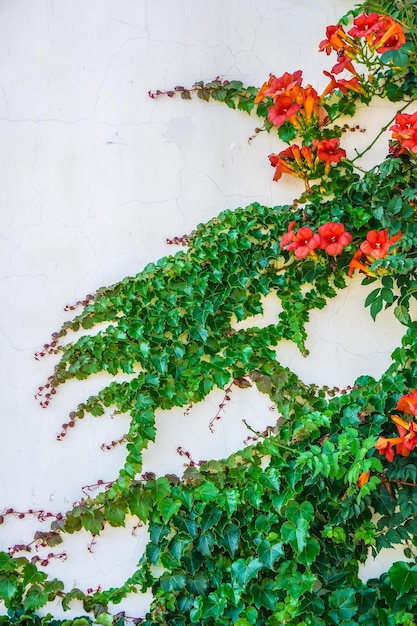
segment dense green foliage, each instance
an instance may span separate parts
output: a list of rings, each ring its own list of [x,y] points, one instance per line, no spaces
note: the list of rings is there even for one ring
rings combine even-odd
[[[114,381],[72,411],[61,436],[88,414],[98,417],[108,409],[131,415],[130,428],[125,437],[127,456],[118,476],[94,498],[87,497],[53,522],[49,531],[36,534],[39,541],[52,548],[60,543],[63,535],[84,529],[96,537],[106,525],[122,527],[130,515],[149,526],[150,541],[136,570],[121,587],[85,593],[76,588],[64,594],[62,582],[50,579],[27,558],[0,552],[0,596],[9,611],[0,624],[83,626],[90,623],[123,626],[131,621],[123,613],[112,616],[110,604],[118,604],[128,593],[151,588],[155,597],[148,615],[137,622],[175,626],[208,625],[265,626],[414,625],[417,611],[417,451],[388,463],[374,448],[379,436],[392,434],[391,416],[400,397],[416,386],[417,358],[416,325],[411,306],[417,292],[416,265],[417,226],[416,222],[417,176],[413,155],[404,152],[388,156],[382,164],[363,174],[347,159],[323,181],[310,187],[292,206],[265,207],[255,203],[245,208],[224,212],[192,233],[186,249],[147,266],[143,271],[97,293],[86,302],[82,312],[55,334],[46,352],[60,352],[60,360],[42,393],[45,406],[67,380],[82,380],[99,372],[131,375],[125,382]],[[292,340],[305,355],[306,326],[312,309],[320,309],[346,285],[352,257],[371,230],[385,230],[390,238],[402,233],[387,255],[370,264],[364,282],[375,286],[365,303],[373,317],[389,306],[404,326],[403,342],[392,354],[392,363],[379,380],[364,375],[342,392],[305,383],[276,360],[275,348],[281,340]],[[277,404],[278,423],[266,433],[256,433],[257,442],[224,460],[189,466],[183,476],[142,477],[142,451],[155,437],[155,410],[189,406],[203,400],[211,390],[235,384],[254,384]],[[353,237],[338,255],[328,256],[323,249],[300,259],[280,244],[291,222],[314,229],[326,223],[341,223]],[[415,97],[413,38],[395,72],[388,56],[375,92],[396,100]],[[203,99],[213,98],[250,113],[258,90],[238,83],[216,81],[190,90],[176,88],[187,100],[193,90]],[[380,579],[362,583],[357,572],[369,554],[402,543],[409,561],[396,563]],[[274,324],[236,331],[233,323],[263,312],[262,297],[274,293],[283,307]],[[85,611],[95,616],[64,621],[37,615],[53,599],[61,597],[64,608],[81,599]],[[407,2],[367,2],[403,21],[407,34],[414,24],[415,11]],[[339,109],[327,110],[333,121],[340,114],[354,114],[355,99],[367,101],[362,94],[339,95]],[[71,331],[87,331],[71,343]],[[369,471],[369,481],[357,485],[361,476]],[[265,119],[266,109],[261,107],[255,111]]]

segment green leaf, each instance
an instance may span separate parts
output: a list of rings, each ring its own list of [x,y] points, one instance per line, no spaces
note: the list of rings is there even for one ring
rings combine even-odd
[[[194,499],[200,499],[207,502],[210,501],[216,501],[219,495],[219,491],[217,487],[213,483],[206,481],[197,487],[194,491]]]
[[[211,528],[217,524],[222,515],[222,510],[213,506],[209,506],[205,508],[205,509],[203,514],[201,518],[200,526],[202,533],[204,533]]]
[[[45,605],[48,600],[48,593],[44,591],[40,585],[32,585],[28,590],[26,594],[24,599],[23,604],[25,610],[31,610],[35,611],[39,609]]]
[[[18,590],[18,579],[16,575],[10,574],[0,574],[0,598],[4,600],[7,606],[16,594]]]
[[[333,591],[329,599],[329,604],[332,610],[329,614],[333,621],[337,624],[344,620],[348,620],[355,616],[358,607],[357,606],[355,597],[356,593],[354,589],[350,588],[344,588]]]
[[[202,596],[206,593],[208,586],[208,579],[205,573],[199,570],[192,578],[187,578],[186,583],[187,588],[193,595]]]
[[[120,499],[116,502],[114,501],[105,506],[104,512],[104,516],[111,526],[118,527],[125,526],[125,520],[128,506],[127,502]]]
[[[240,529],[238,525],[234,524],[228,524],[221,530],[221,535],[219,540],[219,544],[223,546],[230,554],[233,557],[236,552],[238,548],[240,536]]]
[[[260,560],[264,565],[270,569],[273,569],[275,561],[285,554],[282,542],[272,544],[267,540],[263,540],[258,544],[257,549],[258,555]]]
[[[375,321],[377,315],[382,309],[383,305],[383,301],[381,297],[379,297],[372,302],[370,309],[371,316],[374,321]]]
[[[178,570],[171,573],[167,572],[164,572],[159,580],[162,588],[164,591],[169,592],[182,590],[185,586],[186,582],[186,578],[184,572],[180,570]]]
[[[245,560],[241,558],[234,562],[231,567],[231,572],[233,584],[239,587],[245,588],[249,581],[253,578],[257,577],[259,571],[262,569],[263,565],[260,559],[256,559],[250,558]]]
[[[405,562],[394,563],[388,571],[388,576],[391,583],[394,588],[398,593],[400,597],[412,589],[417,591],[417,565],[413,565]]]
[[[285,522],[282,526],[281,530],[281,534],[284,542],[289,543],[297,553],[301,553],[306,545],[308,529],[308,522],[303,518],[299,518],[296,523],[289,521]]]
[[[290,501],[286,508],[286,517],[291,521],[296,522],[301,519],[305,519],[307,521],[312,521],[314,518],[314,508],[310,502],[306,501],[301,502],[301,504],[295,501]]]
[[[251,592],[253,595],[255,606],[259,609],[262,605],[269,610],[273,611],[275,608],[278,601],[278,597],[274,588],[274,581],[270,579],[266,578],[261,581],[261,583],[251,585]]]
[[[370,306],[380,294],[380,288],[376,288],[369,293],[365,300],[365,307]]]
[[[158,509],[160,512],[163,520],[165,524],[178,512],[181,507],[181,502],[177,501],[173,501],[168,498],[158,504]]]
[[[408,309],[403,305],[399,305],[394,308],[394,314],[395,316],[401,323],[405,325],[409,325],[411,322],[411,318]]]
[[[299,553],[298,558],[299,562],[308,567],[315,561],[317,557],[320,553],[320,545],[318,541],[314,538],[308,537],[307,539],[305,548]]]

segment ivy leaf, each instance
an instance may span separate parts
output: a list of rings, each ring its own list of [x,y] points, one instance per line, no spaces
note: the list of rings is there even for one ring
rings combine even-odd
[[[258,555],[261,562],[270,569],[273,569],[274,564],[277,559],[281,557],[285,554],[282,542],[272,544],[267,540],[262,540],[257,547]]]
[[[200,527],[203,534],[209,529],[213,527],[219,520],[222,515],[222,509],[210,506],[205,509],[201,519]]]
[[[23,583],[25,587],[32,584],[43,582],[47,578],[47,574],[41,571],[39,571],[34,563],[27,563],[23,569]]]
[[[286,508],[286,514],[287,518],[291,521],[296,522],[301,519],[305,519],[307,521],[312,521],[314,518],[314,509],[311,503],[307,501],[303,501],[300,505],[297,501],[290,501]]]
[[[104,514],[106,521],[108,521],[110,525],[114,527],[118,527],[125,526],[125,520],[128,507],[128,503],[122,500],[118,500],[117,503],[114,501],[106,506],[104,510]]]
[[[329,604],[332,610],[329,615],[333,621],[337,624],[344,620],[350,620],[356,613],[358,609],[355,598],[356,593],[354,589],[350,588],[343,588],[333,591],[329,599]]]
[[[231,567],[231,572],[233,584],[239,586],[237,587],[245,588],[248,582],[253,578],[257,577],[259,570],[262,569],[263,565],[259,558],[254,559],[250,558],[246,560],[242,558],[234,562]]]
[[[212,592],[207,597],[201,596],[197,597],[194,604],[196,606],[190,612],[190,617],[191,621],[198,624],[208,623],[208,618],[219,619],[223,613],[227,605],[227,600]]]
[[[411,589],[417,589],[417,565],[412,565],[405,562],[397,562],[388,571],[388,576],[395,590],[399,593],[399,597],[406,593]]]
[[[44,591],[40,585],[32,585],[28,590],[26,594],[24,599],[23,604],[25,610],[38,610],[47,603],[48,597],[48,593]]]
[[[261,584],[255,584],[251,586],[251,592],[253,595],[255,606],[259,609],[262,605],[269,610],[273,611],[275,609],[278,599],[276,592],[274,588],[274,581],[267,578],[262,580]]]
[[[219,490],[213,483],[206,481],[197,487],[194,491],[194,499],[200,499],[204,501],[214,501],[218,498],[219,494]]]
[[[171,555],[179,562],[182,556],[183,556],[185,551],[192,541],[191,537],[183,533],[176,533],[172,539],[170,543],[168,548]]]
[[[158,506],[158,510],[161,514],[163,520],[165,524],[178,512],[181,507],[181,502],[172,500],[168,498],[160,502]]]
[[[320,545],[318,541],[314,538],[308,537],[307,539],[305,548],[299,553],[298,558],[299,562],[308,567],[312,564],[320,553]]]
[[[171,573],[167,572],[163,573],[159,580],[162,588],[164,591],[169,592],[182,590],[185,586],[186,582],[186,577],[182,570],[177,570]]]
[[[5,601],[6,605],[10,602],[17,592],[18,588],[18,579],[16,575],[10,574],[8,575],[4,574],[0,574],[0,597]]]
[[[206,593],[208,586],[208,579],[205,573],[199,570],[192,578],[187,578],[186,582],[186,586],[189,591],[194,595],[198,596],[202,596]]]
[[[282,526],[281,531],[282,537],[284,542],[289,543],[297,553],[301,553],[305,547],[306,543],[308,528],[308,522],[303,518],[299,518],[296,523],[289,521],[285,522]]]
[[[233,557],[237,549],[239,544],[240,534],[240,528],[235,524],[227,524],[223,529],[221,533],[221,537],[218,543],[223,546],[230,554]]]

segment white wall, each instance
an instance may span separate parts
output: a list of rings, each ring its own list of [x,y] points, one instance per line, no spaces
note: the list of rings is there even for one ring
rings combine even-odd
[[[93,391],[99,381],[66,384],[47,411],[40,408],[33,396],[54,368],[53,356],[37,362],[33,356],[69,316],[64,306],[138,271],[148,262],[175,251],[164,240],[186,233],[224,209],[243,206],[255,200],[266,204],[283,204],[299,194],[302,186],[295,181],[273,182],[267,155],[281,148],[274,137],[261,134],[250,145],[247,140],[260,121],[222,105],[177,99],[150,99],[146,92],[221,77],[260,86],[269,74],[303,69],[305,81],[320,89],[327,83],[320,70],[331,68],[331,61],[317,49],[326,27],[354,5],[352,0],[3,0],[0,4],[0,133],[1,289],[0,334],[2,408],[0,426],[0,514],[4,509],[66,511],[82,496],[81,486],[115,478],[124,458],[123,446],[104,454],[99,445],[127,431],[128,418],[86,418],[59,444],[55,437],[70,410]],[[345,331],[367,294],[355,282],[324,310],[311,316],[310,357],[304,360],[291,345],[279,350],[279,358],[308,381],[346,386],[362,373],[378,375],[385,369],[403,331],[389,312],[380,315],[375,325],[364,310],[359,330],[348,336]],[[224,456],[241,446],[248,433],[240,420],[242,413],[256,429],[275,421],[270,401],[253,391],[233,391],[233,400],[211,434],[208,425],[224,393],[216,392],[186,417],[181,410],[158,414],[158,441],[146,453],[146,469],[162,473],[182,470],[183,460],[175,451],[179,444],[197,459]],[[47,572],[64,580],[68,589],[122,584],[135,565],[147,540],[145,531],[105,530],[90,554],[86,533],[67,538],[64,547],[68,560],[51,562]],[[345,137],[348,150],[368,144],[376,130],[393,116],[393,108],[378,102],[360,117],[368,132]],[[33,519],[18,520],[9,516],[0,528],[0,549],[28,541],[39,526]],[[140,616],[150,598],[132,598],[119,607]],[[365,166],[382,159],[387,146],[386,136],[368,156]],[[322,351],[339,367],[320,369]]]

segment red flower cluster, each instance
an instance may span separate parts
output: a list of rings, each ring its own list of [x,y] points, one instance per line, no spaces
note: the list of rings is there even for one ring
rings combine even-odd
[[[275,167],[274,181],[278,181],[284,173],[291,174],[306,181],[309,179],[317,178],[329,173],[332,163],[336,163],[346,156],[346,151],[339,147],[339,137],[320,141],[314,140],[311,147],[303,144],[301,147],[295,144],[277,154],[273,154],[269,155],[269,159],[272,166]]]
[[[401,231],[389,238],[387,228],[379,231],[373,230],[369,231],[364,242],[362,242],[359,248],[354,255],[349,265],[348,276],[352,277],[354,270],[357,269],[368,276],[376,276],[369,268],[375,260],[383,258],[387,256],[392,245],[402,237]]]
[[[293,229],[295,222],[290,222],[287,233],[285,233],[280,242],[280,246],[282,250],[293,251],[295,256],[300,259],[305,258],[309,255],[316,257],[315,249],[323,249],[329,256],[335,256],[341,253],[345,246],[346,246],[352,241],[352,235],[346,231],[344,225],[339,223],[328,222],[318,228],[318,232],[314,233],[312,229],[308,227],[302,227],[295,233]]]
[[[368,53],[381,55],[385,52],[398,49],[404,44],[406,40],[404,31],[401,25],[392,18],[388,16],[375,13],[367,14],[365,13],[354,19],[354,26],[346,32],[341,24],[328,26],[326,30],[326,38],[319,43],[319,51],[325,51],[328,56],[334,50],[337,54],[337,62],[332,68],[332,73],[326,72],[323,73],[331,79],[329,84],[322,96],[338,87],[344,94],[349,90],[365,93],[367,85],[362,76],[362,85],[359,79],[359,75],[352,62],[355,61],[367,65]],[[350,80],[336,79],[332,74],[339,74],[346,69],[354,76]]]
[[[375,448],[379,451],[380,455],[384,455],[389,462],[392,462],[396,453],[404,457],[408,457],[410,453],[417,445],[417,424],[414,420],[406,421],[397,415],[393,415],[392,419],[396,425],[400,437],[388,438],[380,437],[375,444]],[[417,389],[414,389],[413,391],[402,396],[397,404],[396,409],[413,416],[417,418]]]
[[[392,18],[388,16],[375,13],[367,14],[366,13],[357,17],[354,21],[354,26],[348,32],[349,36],[365,39],[370,49],[375,50],[378,54],[382,54],[388,51],[398,49],[404,44],[406,40],[404,31],[401,25]]]
[[[354,19],[354,25],[347,33],[341,24],[328,26],[326,30],[326,38],[319,43],[319,51],[325,51],[328,56],[332,51],[336,51],[338,55],[338,62],[331,70],[338,75],[343,69],[347,69],[353,74],[357,74],[352,64],[352,60],[361,60],[362,54],[362,44],[360,40],[364,39],[371,52],[382,54],[388,51],[399,49],[406,41],[404,30],[401,25],[389,16],[375,13],[368,14],[364,13]]]
[[[337,54],[337,62],[333,67],[331,72],[323,71],[330,80],[321,95],[309,84],[302,86],[302,71],[298,70],[292,73],[286,72],[279,77],[271,74],[268,80],[263,84],[254,100],[255,104],[267,102],[267,120],[278,129],[288,122],[303,139],[302,147],[294,144],[278,154],[273,154],[268,158],[275,169],[274,181],[279,180],[284,172],[303,179],[309,191],[308,180],[329,175],[332,163],[337,163],[347,154],[339,145],[339,137],[323,139],[319,129],[329,123],[329,116],[325,106],[327,96],[338,90],[345,94],[351,91],[364,94],[368,92],[372,83],[371,73],[367,78],[358,74],[352,62],[357,61],[369,67],[371,58],[373,71],[375,70],[375,57],[389,50],[395,50],[405,43],[405,36],[402,27],[389,16],[374,13],[361,15],[354,20],[354,25],[347,33],[341,24],[328,26],[326,30],[326,39],[320,42],[319,49],[329,54],[334,50]],[[351,78],[335,78],[345,70],[351,73]],[[278,131],[279,137],[291,137],[295,134]],[[417,149],[417,138],[413,145]]]
[[[313,126],[322,125],[327,115],[325,111],[320,105],[320,98],[316,90],[310,85],[302,87],[302,72],[299,70],[291,74],[286,71],[280,78],[270,74],[268,81],[262,85],[255,99],[255,103],[261,102],[267,98],[271,98],[273,103],[268,110],[268,119],[274,126],[279,127],[283,125],[287,120],[298,130],[302,130]]]
[[[403,113],[398,113],[395,118],[395,124],[389,128],[392,132],[393,141],[390,147],[390,151],[398,154],[410,152],[415,155],[417,152],[417,111],[411,114]]]

